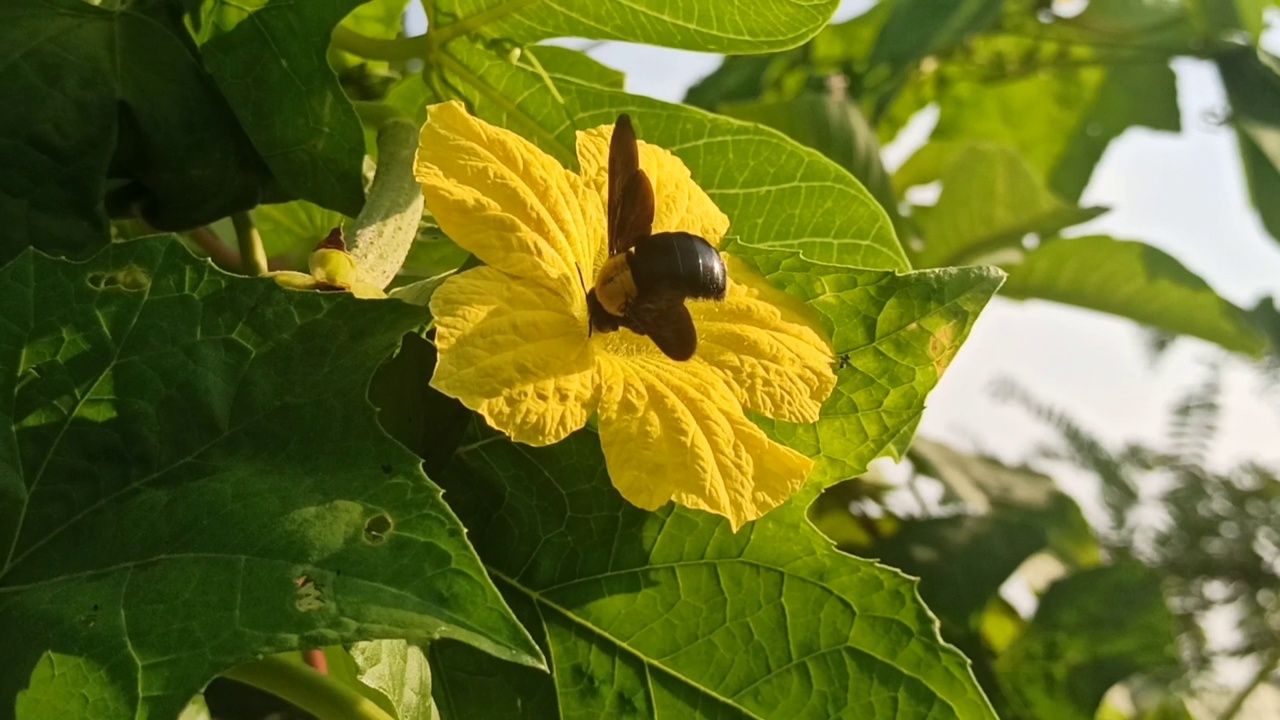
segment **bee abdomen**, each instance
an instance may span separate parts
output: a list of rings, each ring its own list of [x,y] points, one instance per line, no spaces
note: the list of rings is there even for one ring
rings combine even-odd
[[[672,293],[688,298],[723,300],[726,289],[726,270],[718,251],[703,238],[685,232],[665,232],[655,234],[637,243],[628,256],[628,263],[636,288],[641,294],[660,293]]]

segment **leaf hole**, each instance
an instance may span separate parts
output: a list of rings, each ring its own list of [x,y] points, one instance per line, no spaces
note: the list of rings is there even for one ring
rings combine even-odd
[[[90,273],[87,279],[87,284],[95,290],[102,291],[119,289],[129,292],[133,292],[146,289],[150,283],[150,276],[142,269],[133,264],[112,272],[100,272]]]
[[[391,475],[394,471],[394,467],[390,464],[383,464],[380,469],[385,475]]]
[[[380,544],[386,540],[388,533],[393,529],[393,522],[391,518],[384,513],[380,513],[367,519],[364,528],[363,535],[365,542],[372,544]]]
[[[295,579],[296,592],[295,597],[295,608],[301,612],[312,612],[323,608],[326,604],[323,587],[312,578],[306,575],[302,575]]]

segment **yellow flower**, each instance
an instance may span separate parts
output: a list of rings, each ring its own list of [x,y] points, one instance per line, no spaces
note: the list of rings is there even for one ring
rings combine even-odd
[[[813,422],[835,383],[830,345],[809,320],[805,308],[730,257],[725,258],[730,281],[724,301],[688,301],[700,340],[695,358],[681,363],[664,356],[649,338],[624,329],[612,333],[590,332],[586,294],[606,258],[607,159],[612,125],[577,133],[580,174],[572,173],[523,138],[472,117],[457,101],[431,106],[418,151],[416,174],[423,186],[426,206],[447,235],[487,265],[453,275],[436,290],[429,304],[437,327],[438,360],[431,385],[482,415],[491,426],[528,445],[551,445],[584,426],[594,412],[611,481],[629,502],[653,510],[670,501],[725,516],[735,529],[782,503],[801,487],[813,461],[769,439],[745,414],[744,409],[792,422]],[[730,221],[693,181],[686,166],[669,151],[640,142],[640,165],[652,183],[656,202],[653,233],[680,230],[697,235],[719,248]]]
[[[331,247],[322,246],[309,256],[309,266],[310,274],[291,271],[277,271],[266,274],[283,287],[302,290],[345,290],[362,299],[387,298],[383,290],[372,284],[358,279],[358,270],[354,259],[345,251]]]

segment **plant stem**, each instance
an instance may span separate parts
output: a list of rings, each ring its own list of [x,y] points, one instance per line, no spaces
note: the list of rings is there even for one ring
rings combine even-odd
[[[334,29],[332,35],[332,43],[335,48],[367,59],[387,61],[402,61],[414,59],[425,59],[430,53],[431,43],[426,35],[409,38],[384,39],[367,36],[339,24]]]
[[[354,259],[359,270],[360,279],[383,289],[392,281],[402,265],[414,241],[423,212],[424,200],[422,190],[414,175],[414,163],[418,140],[418,129],[405,119],[393,119],[382,124],[378,134],[378,165],[365,205],[348,230],[348,251]]]
[[[259,276],[265,274],[268,270],[268,262],[259,232],[258,232],[248,211],[234,213],[231,217],[238,241],[242,271],[248,275]]]
[[[214,231],[207,226],[200,226],[189,231],[188,235],[219,267],[225,270],[234,271],[241,267],[240,259],[236,252],[226,246]]]
[[[376,131],[381,129],[384,125],[396,120],[409,120],[402,112],[391,106],[381,102],[353,101],[352,104],[361,122],[368,128]]]
[[[272,694],[285,700],[322,720],[395,720],[380,707],[354,690],[302,663],[290,660],[278,655],[265,658],[256,662],[234,668],[224,673],[224,676]]]

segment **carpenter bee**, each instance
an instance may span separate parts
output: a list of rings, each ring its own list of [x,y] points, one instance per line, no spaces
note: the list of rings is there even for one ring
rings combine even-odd
[[[691,316],[684,303],[687,298],[723,300],[726,290],[726,268],[716,249],[707,240],[683,231],[652,233],[655,205],[653,189],[645,173],[640,169],[637,141],[629,116],[623,113],[616,121],[608,156],[607,218],[609,255],[587,297],[591,329],[604,333],[616,331],[620,326],[651,338],[660,350],[673,360],[686,361],[696,353],[697,333]]]

